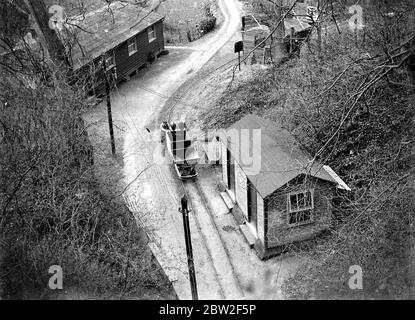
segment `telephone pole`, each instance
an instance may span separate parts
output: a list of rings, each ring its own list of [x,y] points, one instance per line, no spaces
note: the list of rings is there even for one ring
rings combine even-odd
[[[272,45],[274,45],[274,50],[271,46],[271,58],[274,63],[277,64],[285,57],[287,56],[287,51],[284,44],[285,32],[284,22],[283,19],[283,4],[284,4],[283,0],[279,0],[275,10],[276,15],[277,19],[277,23],[280,23],[274,35],[271,36]],[[274,37],[275,39],[275,46],[274,43]]]
[[[110,137],[112,154],[114,155],[116,154],[114,134],[112,116],[111,104],[110,91],[110,84],[108,78],[106,62],[106,56],[104,55],[102,56],[103,62],[104,73],[105,83],[106,92],[107,108],[108,118]]]
[[[317,3],[317,13],[318,17],[316,22],[317,30],[317,35],[318,41],[317,39],[318,45],[318,53],[320,57],[322,50],[322,36],[321,21],[321,17],[322,15],[320,11],[321,9],[321,5],[320,0],[318,0]]]
[[[179,212],[181,212],[183,216],[183,221],[185,238],[187,258],[188,261],[189,275],[192,297],[193,300],[198,300],[197,286],[195,272],[193,257],[191,239],[189,219],[188,215],[189,211],[188,206],[188,202],[186,196],[183,196],[181,200],[181,208],[179,208]]]

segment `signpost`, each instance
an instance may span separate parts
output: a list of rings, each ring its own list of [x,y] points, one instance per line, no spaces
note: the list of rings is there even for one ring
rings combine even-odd
[[[187,258],[188,261],[189,275],[192,297],[193,300],[198,300],[197,288],[195,272],[193,257],[191,240],[190,229],[189,219],[188,215],[189,211],[188,206],[188,202],[186,196],[183,196],[181,200],[181,208],[179,208],[179,212],[181,212],[183,216],[183,221],[185,238]]]
[[[106,61],[106,57],[104,54],[102,58],[103,63],[103,67],[105,80],[106,95],[107,101],[107,108],[109,127],[112,154],[115,155],[116,151],[115,146],[115,142],[113,126],[112,115],[111,108],[110,87],[110,83],[108,77]]]
[[[238,53],[238,58],[239,72],[241,69],[241,63],[240,54],[242,50],[243,52],[243,41],[237,41],[239,42],[235,42],[234,48],[234,52],[237,53]]]

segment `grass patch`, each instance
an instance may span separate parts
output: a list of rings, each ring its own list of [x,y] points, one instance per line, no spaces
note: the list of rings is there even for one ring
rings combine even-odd
[[[168,0],[160,4],[159,13],[166,16],[165,23],[165,38],[167,44],[181,44],[195,41],[204,35],[204,33],[200,31],[199,27],[202,21],[206,19],[206,7],[209,7],[212,13],[217,17],[221,16],[220,10],[217,6],[216,0]]]

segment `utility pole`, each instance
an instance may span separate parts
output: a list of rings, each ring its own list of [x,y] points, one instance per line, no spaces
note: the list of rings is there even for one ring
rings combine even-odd
[[[318,52],[319,56],[321,55],[322,47],[322,40],[321,23],[321,19],[322,15],[320,11],[321,11],[321,5],[320,0],[318,0],[317,3],[317,11],[318,17],[316,23],[317,27],[318,47]]]
[[[189,211],[188,206],[188,202],[186,196],[183,196],[181,200],[181,208],[179,208],[179,212],[181,212],[183,216],[183,221],[185,238],[187,258],[188,262],[189,275],[192,297],[193,300],[198,300],[197,286],[195,272],[193,257],[191,239],[189,219],[188,215]]]
[[[110,84],[108,78],[106,62],[106,57],[105,53],[102,57],[103,63],[104,72],[105,84],[106,92],[107,106],[108,118],[110,137],[112,154],[115,155],[116,151],[115,146],[115,142],[113,126],[112,115],[111,107],[110,88]]]
[[[273,44],[274,42],[274,37],[275,39],[275,46],[273,50],[271,46],[271,51],[275,52],[271,53],[272,59],[275,64],[278,64],[283,58],[287,56],[287,51],[284,45],[285,32],[284,21],[281,21],[274,35],[271,40]],[[283,4],[284,4],[283,0],[279,0],[277,5],[276,3],[276,9],[275,11],[277,19],[276,23],[277,23],[281,20],[283,20]]]
[[[294,39],[295,31],[294,27],[291,27],[290,32],[290,46],[289,51],[290,55],[293,53],[294,49],[294,41],[295,41]]]

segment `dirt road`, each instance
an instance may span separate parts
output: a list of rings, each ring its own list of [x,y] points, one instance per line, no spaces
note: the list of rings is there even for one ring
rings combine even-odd
[[[159,133],[156,126],[152,126],[166,102],[182,84],[196,74],[237,31],[240,23],[240,10],[237,0],[219,0],[219,6],[225,17],[222,27],[216,32],[184,48],[169,48],[170,54],[163,57],[149,68],[122,85],[112,96],[113,113],[114,123],[123,127],[123,146],[118,146],[118,153],[123,155],[125,183],[128,187],[124,193],[124,198],[127,204],[149,236],[151,249],[171,281],[180,299],[191,299],[182,219],[178,210],[181,197],[184,191],[171,165],[157,163],[156,158],[162,154],[163,150],[159,140]],[[201,208],[199,216],[191,215],[190,222],[199,295],[200,299],[240,299],[243,295],[229,260],[226,256],[216,231],[206,212]]]

